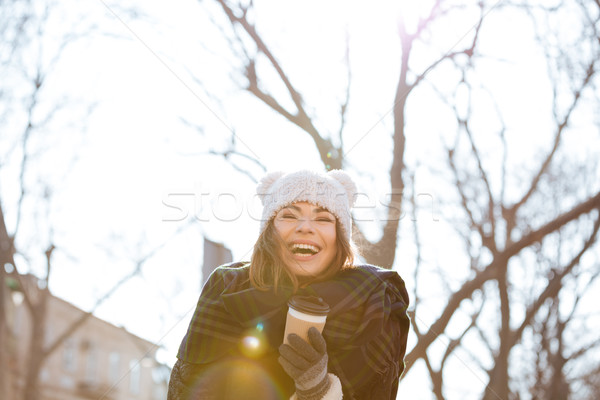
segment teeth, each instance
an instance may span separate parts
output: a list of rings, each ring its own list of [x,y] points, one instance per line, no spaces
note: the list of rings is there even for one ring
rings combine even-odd
[[[291,248],[292,251],[297,251],[301,249],[306,250],[308,250],[314,253],[316,253],[320,250],[315,246],[307,244],[293,244]]]

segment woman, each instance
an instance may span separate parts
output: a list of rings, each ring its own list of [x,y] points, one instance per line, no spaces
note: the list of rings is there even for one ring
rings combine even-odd
[[[279,172],[269,174],[263,178],[257,189],[263,204],[260,232],[250,263],[236,263],[216,269],[203,288],[195,313],[180,347],[169,385],[168,400],[209,399],[286,399],[292,397],[302,400],[335,399],[395,399],[403,364],[409,325],[407,314],[408,296],[403,282],[398,273],[368,265],[355,266],[351,237],[352,221],[350,212],[357,187],[345,172],[337,170],[326,173],[303,171],[286,174]],[[320,297],[331,307],[323,333],[311,327],[307,341],[294,334],[289,335],[283,345],[288,300],[293,294]]]

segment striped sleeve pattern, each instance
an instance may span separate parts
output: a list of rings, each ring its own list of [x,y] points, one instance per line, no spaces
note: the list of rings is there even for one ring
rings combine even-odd
[[[230,315],[220,298],[228,289],[237,286],[242,276],[230,267],[219,267],[213,273],[204,286],[186,335],[181,344],[178,354],[178,358],[187,362],[198,364],[208,363],[231,354],[231,350],[238,344],[242,326],[231,319]]]

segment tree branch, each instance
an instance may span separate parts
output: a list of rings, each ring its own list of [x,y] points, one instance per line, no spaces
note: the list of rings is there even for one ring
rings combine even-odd
[[[508,246],[502,251],[496,254],[492,262],[482,270],[472,279],[468,281],[448,299],[446,306],[436,321],[431,326],[429,330],[406,356],[406,372],[410,369],[416,360],[423,357],[426,350],[441,333],[445,331],[451,317],[465,299],[470,298],[475,290],[481,288],[483,284],[496,276],[496,269],[500,266],[505,265],[510,258],[531,245],[541,241],[544,237],[583,215],[595,210],[600,210],[600,192],[592,197],[537,229],[523,236],[517,241]]]
[[[318,149],[321,160],[324,165],[329,165],[331,169],[341,169],[343,162],[343,156],[342,152],[335,148],[330,140],[324,138],[315,127],[304,106],[302,98],[300,94],[293,85],[280,64],[256,30],[254,26],[250,24],[246,18],[246,9],[241,16],[237,17],[231,7],[223,0],[217,0],[223,9],[230,21],[232,25],[239,24],[249,36],[257,47],[258,51],[264,54],[286,88],[298,112],[293,113],[286,110],[273,98],[259,89],[259,83],[254,68],[254,63],[251,59],[247,66],[246,74],[249,79],[249,90],[262,101],[277,112],[285,117],[310,135]],[[331,153],[334,149],[339,157],[335,159],[327,155]]]
[[[575,91],[573,100],[562,120],[558,124],[557,130],[554,137],[553,145],[530,184],[529,188],[519,201],[507,208],[508,215],[514,216],[519,209],[524,205],[537,189],[542,177],[549,167],[559,147],[564,130],[568,125],[572,114],[578,104],[582,92],[590,83],[595,73],[595,65],[596,59],[587,67],[586,75],[579,88]]]
[[[531,325],[533,319],[547,299],[556,297],[562,288],[562,280],[573,271],[573,270],[579,263],[584,254],[589,250],[596,241],[598,232],[600,228],[600,213],[594,224],[592,232],[584,244],[579,252],[566,266],[559,270],[553,270],[553,275],[549,281],[545,289],[537,296],[535,301],[528,307],[524,318],[519,327],[515,329],[507,339],[511,347],[520,340],[525,329]]]

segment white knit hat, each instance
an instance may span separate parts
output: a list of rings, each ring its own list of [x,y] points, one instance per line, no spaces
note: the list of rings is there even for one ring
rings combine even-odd
[[[307,170],[302,170],[293,173],[275,172],[269,173],[262,178],[257,187],[257,193],[260,197],[263,205],[263,210],[259,233],[263,232],[269,220],[274,217],[279,210],[293,203],[305,201],[325,208],[334,215],[339,222],[349,242],[352,230],[352,219],[350,210],[354,204],[357,188],[351,177],[345,172],[341,170],[334,170],[324,173]]]

